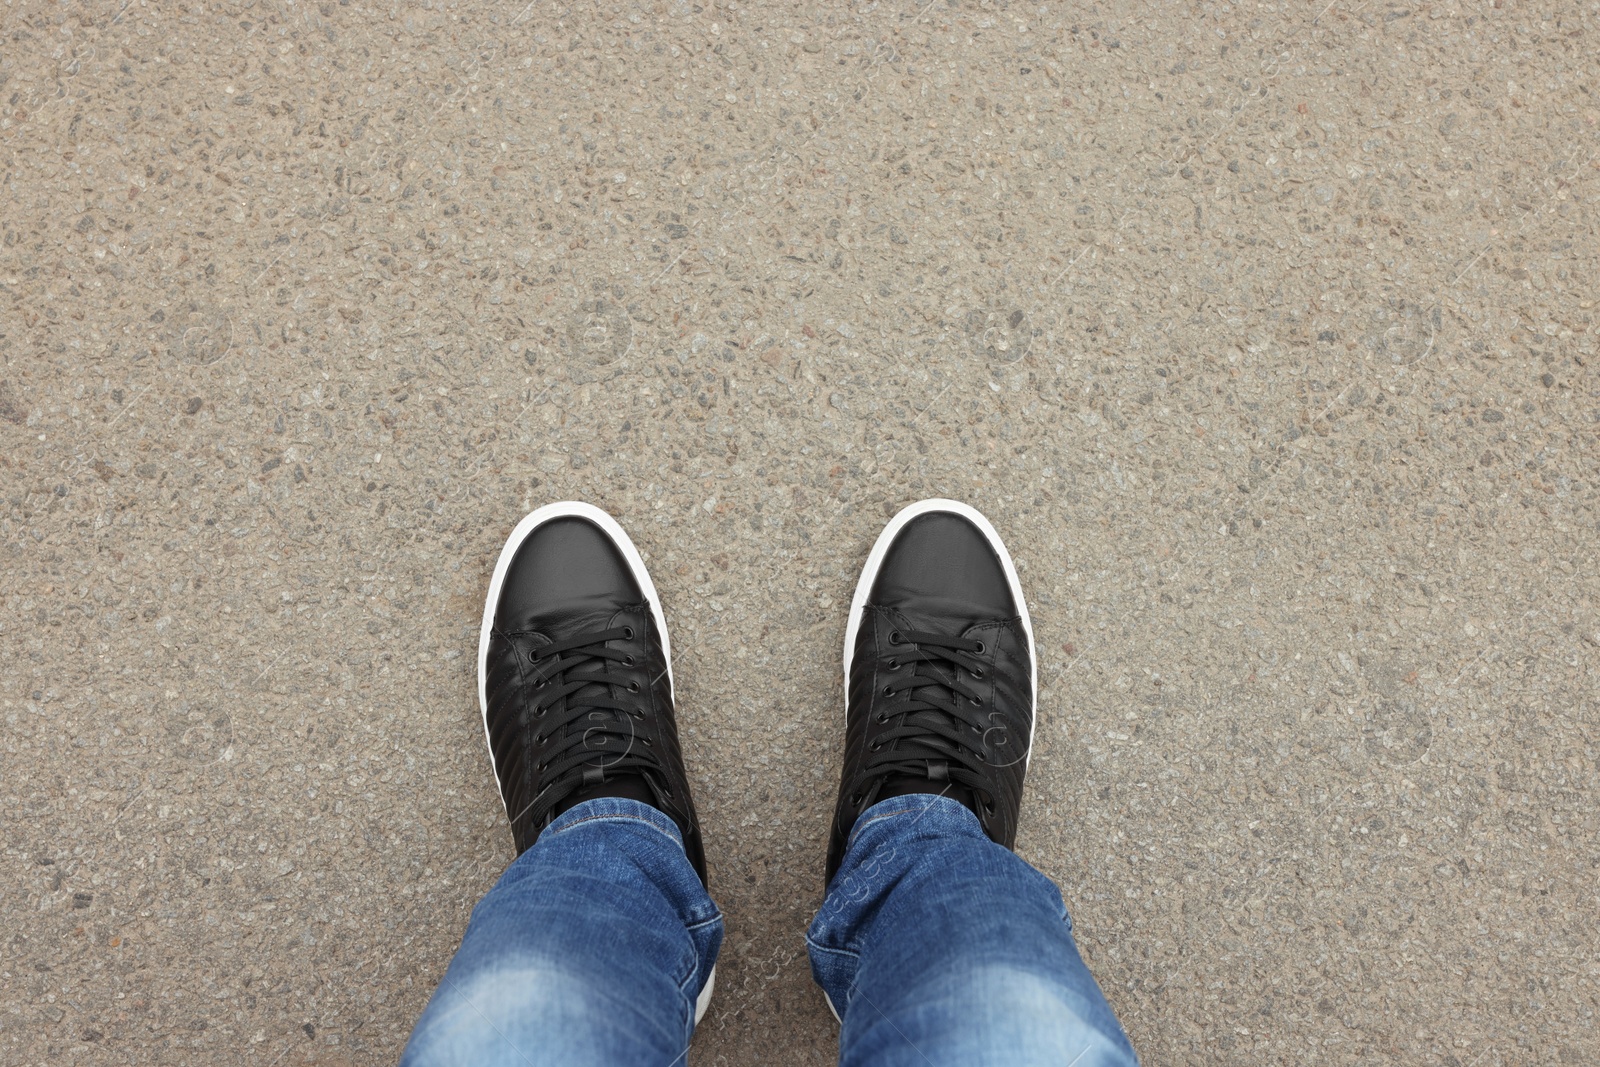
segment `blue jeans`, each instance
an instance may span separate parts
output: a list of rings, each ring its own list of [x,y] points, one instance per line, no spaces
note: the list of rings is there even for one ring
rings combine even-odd
[[[843,863],[807,936],[814,977],[842,1019],[840,1060],[850,1067],[1131,1067],[1137,1060],[1120,1026],[1076,950],[1059,892],[1048,879],[1008,850],[988,840],[971,811],[949,799],[915,794],[878,803],[859,818]],[[666,815],[633,800],[598,799],[578,805],[557,819],[511,867],[475,910],[459,951],[411,1036],[401,1067],[667,1067],[685,1062],[699,995],[710,979],[723,934],[721,916],[682,851],[678,829]]]

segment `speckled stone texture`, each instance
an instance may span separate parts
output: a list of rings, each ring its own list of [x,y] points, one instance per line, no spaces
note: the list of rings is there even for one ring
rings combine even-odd
[[[1035,615],[1044,691],[1019,851],[1063,886],[1083,950],[1148,1063],[1498,1065],[1600,1062],[1600,817],[1597,813],[1600,388],[1595,279],[1600,276],[1600,8],[1588,0],[1048,5],[947,0],[830,4],[0,0],[0,844],[0,1060],[9,1065],[391,1064],[482,894],[512,856],[477,711],[472,672],[481,598],[501,539],[531,506],[580,497],[616,513],[649,558],[672,628],[681,717],[717,895],[730,924],[715,998],[690,1053],[698,1065],[831,1063],[837,1030],[809,977],[801,934],[817,904],[841,738],[840,638],[854,576],[885,517],[924,495],[957,496],[987,511],[1013,548]]]

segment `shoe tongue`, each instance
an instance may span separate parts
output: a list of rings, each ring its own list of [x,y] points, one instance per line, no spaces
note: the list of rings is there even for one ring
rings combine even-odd
[[[975,811],[975,799],[970,789],[956,784],[948,780],[948,768],[940,761],[932,761],[929,776],[897,775],[885,779],[878,795],[878,801],[914,794],[926,794],[941,795],[954,800]],[[939,779],[932,775],[943,775]]]
[[[900,611],[896,613],[895,629],[903,634],[908,631],[918,631],[948,637],[959,637],[969,623],[956,623],[947,618],[920,616]],[[915,673],[921,685],[941,685],[947,688],[955,681],[955,668],[949,660],[935,657],[917,661],[915,665]],[[902,639],[900,643],[888,647],[887,655],[893,660],[917,647],[914,643]]]
[[[608,609],[554,617],[548,614],[540,614],[529,621],[529,628],[541,633],[554,642],[553,634],[572,635],[601,632],[621,625],[618,619],[619,612],[613,607]],[[567,697],[567,705],[581,704],[587,699],[611,696],[610,687],[600,683],[592,683],[583,686]],[[593,674],[603,669],[608,661],[592,660],[573,669]],[[595,709],[595,713],[613,716],[622,714],[609,709]],[[573,648],[560,656],[564,658],[577,654],[579,650]],[[584,728],[580,722],[578,728]]]
[[[653,807],[660,807],[651,787],[641,773],[627,773],[605,776],[604,780],[591,782],[587,780],[591,775],[587,773],[585,785],[574,791],[552,808],[551,817],[556,817],[580,803],[600,797],[615,797],[635,800]]]

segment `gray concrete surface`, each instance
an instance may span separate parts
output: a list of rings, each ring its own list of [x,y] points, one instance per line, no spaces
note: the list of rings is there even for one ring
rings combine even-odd
[[[7,1064],[385,1064],[393,1061],[480,896],[512,856],[475,709],[472,650],[487,573],[506,531],[531,506],[577,496],[617,513],[649,557],[672,623],[686,742],[728,937],[717,995],[691,1051],[696,1064],[828,1064],[837,1032],[809,978],[800,936],[817,902],[840,738],[839,642],[853,576],[885,517],[923,495],[956,495],[988,511],[1015,549],[1035,611],[1045,692],[1019,851],[1062,884],[1086,955],[1149,1064],[1578,1064],[1597,1062],[1599,380],[1596,373],[1597,6],[1563,2],[1004,5],[945,0],[839,4],[3,0],[0,12],[0,692],[1,1060]]]

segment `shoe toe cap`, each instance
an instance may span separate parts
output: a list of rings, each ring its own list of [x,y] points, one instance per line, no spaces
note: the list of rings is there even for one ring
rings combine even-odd
[[[618,545],[599,527],[585,519],[568,517],[546,522],[534,529],[522,543],[506,573],[496,609],[496,626],[505,632],[538,629],[553,622],[615,612],[642,603],[643,593]]]
[[[998,552],[981,530],[962,516],[948,512],[931,512],[915,518],[900,531],[886,553],[869,598],[874,605],[914,614],[953,614],[973,618],[1011,618],[1019,611]]]

